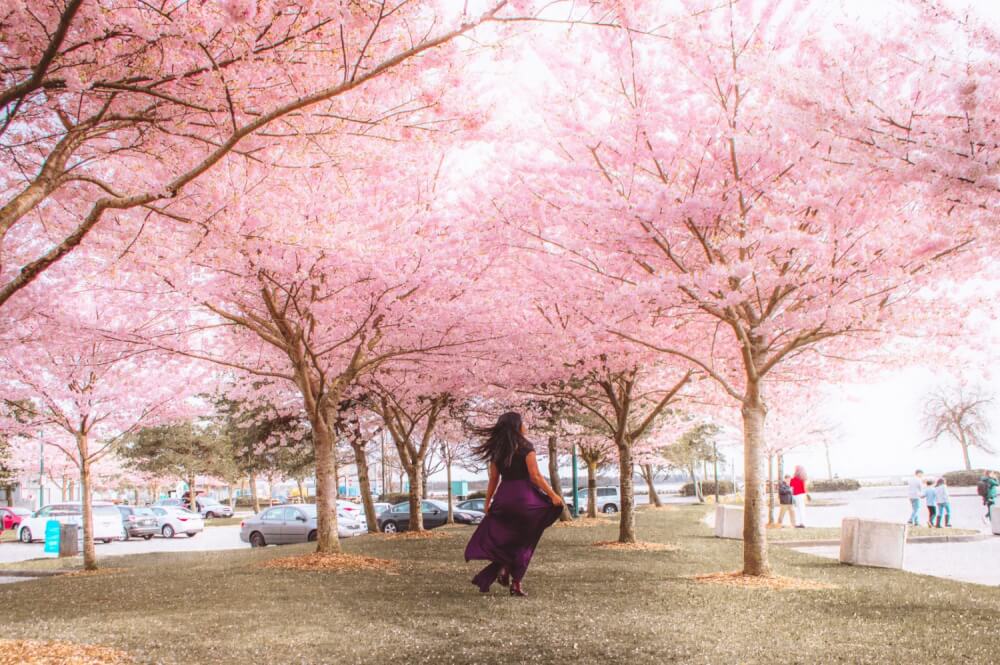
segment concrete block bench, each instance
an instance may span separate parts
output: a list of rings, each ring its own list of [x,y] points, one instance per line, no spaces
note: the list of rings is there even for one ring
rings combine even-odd
[[[717,505],[715,513],[715,536],[720,538],[743,539],[744,511],[741,506],[721,505]]]
[[[840,549],[840,562],[847,564],[902,569],[907,531],[907,524],[877,520],[854,518],[845,518],[842,522]]]

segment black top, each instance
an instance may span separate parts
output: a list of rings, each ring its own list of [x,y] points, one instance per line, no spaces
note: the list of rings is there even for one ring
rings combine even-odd
[[[502,480],[525,480],[529,479],[528,471],[526,463],[526,458],[529,453],[534,452],[534,448],[532,444],[526,442],[524,446],[514,453],[510,465],[505,468],[498,467]]]

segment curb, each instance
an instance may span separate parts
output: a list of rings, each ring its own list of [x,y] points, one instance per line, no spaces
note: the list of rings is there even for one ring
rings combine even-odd
[[[991,539],[995,536],[988,534],[972,534],[968,535],[944,536],[918,536],[907,538],[906,544],[925,544],[955,542],[955,543],[974,542]],[[840,540],[825,539],[823,540],[793,540],[785,541],[769,540],[767,545],[775,545],[793,547],[807,547],[836,546],[840,545]]]

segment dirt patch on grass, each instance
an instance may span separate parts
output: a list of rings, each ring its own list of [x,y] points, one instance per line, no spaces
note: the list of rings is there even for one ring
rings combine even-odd
[[[392,534],[385,533],[367,534],[371,537],[375,538],[412,540],[442,538],[447,538],[454,534],[452,531],[443,531],[439,529],[438,530],[416,531],[405,531]]]
[[[681,549],[675,545],[660,543],[646,542],[626,543],[622,543],[615,541],[599,541],[592,544],[596,547],[603,549],[619,551],[676,551]]]
[[[0,665],[115,665],[135,662],[128,654],[122,651],[102,646],[78,644],[57,641],[16,640],[0,639]]]
[[[752,589],[785,590],[825,590],[836,589],[837,586],[815,581],[777,576],[762,577],[745,575],[740,571],[696,575],[692,578],[699,583],[713,584]]]
[[[640,510],[645,511],[675,511],[679,509],[677,506],[669,505],[654,506],[654,505],[641,506]]]
[[[610,521],[599,518],[590,518],[582,517],[574,520],[564,522],[560,521],[556,522],[554,526],[568,528],[592,527],[611,523]]]
[[[66,577],[89,577],[109,575],[117,574],[123,572],[125,568],[101,568],[94,570],[80,570],[69,572],[64,575]]]
[[[304,555],[274,558],[260,564],[260,568],[286,570],[338,572],[373,571],[379,572],[396,573],[398,566],[397,562],[389,560],[352,554],[324,554],[316,552]]]

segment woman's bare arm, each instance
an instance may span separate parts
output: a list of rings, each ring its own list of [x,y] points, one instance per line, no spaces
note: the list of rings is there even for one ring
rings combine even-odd
[[[540,489],[549,496],[554,505],[558,506],[562,505],[563,501],[561,497],[553,491],[550,485],[541,474],[538,468],[536,453],[532,451],[526,457],[526,464],[530,480]]]
[[[499,483],[499,474],[496,465],[491,462],[489,469],[489,480],[485,500],[484,512],[488,513],[490,509],[493,497]]]

